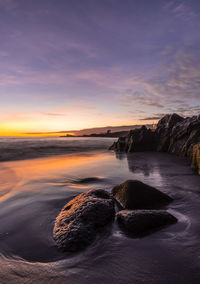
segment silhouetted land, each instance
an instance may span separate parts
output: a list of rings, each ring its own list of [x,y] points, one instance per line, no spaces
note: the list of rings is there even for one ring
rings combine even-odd
[[[68,134],[64,136],[59,136],[62,137],[67,137],[65,138],[74,137],[103,137],[107,138],[105,137],[111,138],[109,137],[114,138],[121,137],[126,135],[130,132],[128,131],[121,131],[119,132],[115,132],[111,133],[113,132],[101,133],[94,133],[86,135],[87,134],[83,135],[72,135]]]

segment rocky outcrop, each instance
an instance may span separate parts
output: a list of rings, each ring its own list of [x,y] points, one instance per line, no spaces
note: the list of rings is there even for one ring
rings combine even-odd
[[[126,232],[130,232],[131,233],[135,236],[143,236],[153,231],[151,230],[157,230],[162,227],[165,226],[176,223],[177,219],[172,215],[166,211],[160,210],[138,210],[134,211],[130,210],[123,210],[117,213],[117,220],[119,224],[120,228]]]
[[[126,152],[127,147],[128,143],[126,137],[119,137],[117,142],[114,142],[109,149],[110,150],[114,150],[118,152]]]
[[[113,220],[115,215],[114,202],[110,194],[103,190],[91,190],[87,192],[81,194],[76,197],[66,204],[56,219],[53,234],[54,239],[58,247],[64,250],[69,251],[77,251],[84,248],[88,245],[94,240],[96,236],[99,231]]]
[[[189,151],[189,155],[192,161],[192,166],[196,171],[197,169],[197,171],[200,176],[200,143],[195,144],[192,148],[190,153]]]
[[[176,114],[169,115],[165,115],[158,123],[155,131],[150,130],[143,126],[142,128],[130,131],[127,137],[121,137],[118,141],[113,144],[111,148],[118,152],[151,151],[163,151],[190,158],[192,164],[197,170],[199,173],[200,169],[199,161],[200,159],[199,153],[200,133],[200,115],[191,117],[184,118]]]
[[[146,126],[142,126],[141,128],[133,130],[130,131],[127,137],[120,137],[117,142],[113,142],[115,143],[110,147],[111,151],[113,149],[117,151],[118,152],[123,152],[142,151],[152,151],[156,150],[156,137],[153,132],[149,129],[146,128]]]
[[[162,118],[159,122],[155,133],[159,136],[159,142],[157,150],[161,151],[165,151],[179,155],[184,156],[189,156],[189,152],[191,151],[193,146],[200,141],[200,119],[196,116],[183,119],[175,114],[170,116],[166,115],[163,119],[165,119],[165,123],[162,124]],[[169,127],[170,118],[171,120],[174,116],[173,123]],[[168,144],[165,143],[165,139],[168,139]]]
[[[173,127],[178,123],[184,120],[183,119],[180,115],[174,114],[168,115],[170,114],[166,115],[161,119],[159,121],[157,125],[157,130],[156,128],[155,134],[158,138],[156,148],[157,151],[162,151],[167,152],[169,148],[170,144],[171,134]]]
[[[152,187],[137,180],[127,180],[127,181],[119,185],[115,186],[112,190],[112,194],[116,200],[121,206],[122,208],[127,209],[156,209],[160,208],[165,205],[171,201],[172,201],[172,198],[156,189],[156,188]]]
[[[156,137],[152,131],[144,126],[143,125],[140,129],[136,129],[131,131],[130,132],[127,139],[127,152],[138,151],[153,151],[157,148],[155,148],[156,144]]]

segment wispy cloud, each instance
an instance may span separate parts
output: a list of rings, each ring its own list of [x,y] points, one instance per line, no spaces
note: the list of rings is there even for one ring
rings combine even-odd
[[[193,20],[198,17],[198,12],[193,8],[191,6],[189,1],[180,1],[175,0],[173,1],[168,1],[163,5],[163,9],[168,12],[169,12],[174,16],[187,22]]]
[[[155,74],[150,80],[145,83],[148,90],[153,93],[158,94],[162,94],[165,100],[173,102],[178,99],[181,100],[190,100],[199,98],[200,92],[199,94],[200,86],[200,67],[199,63],[200,57],[200,52],[191,53],[193,52],[186,52],[182,50],[179,50],[172,59],[159,69],[159,73]]]
[[[0,22],[0,89],[1,121],[17,122],[24,121],[36,121],[37,125],[44,123],[44,127],[59,129],[75,123],[78,128],[85,122],[88,128],[95,120],[97,124],[111,123],[115,124],[132,123],[142,119],[159,117],[159,113],[172,112],[178,112],[186,115],[198,112],[200,83],[200,55],[199,48],[200,44],[199,31],[200,27],[199,6],[198,2],[194,0],[188,1],[181,0],[137,1],[127,0],[125,5],[120,1],[80,1],[60,1],[52,0],[47,2],[36,0],[17,1],[13,0],[0,0],[1,15]]]
[[[159,109],[161,108],[166,111],[174,109],[172,110],[179,112],[185,112],[180,108],[183,103],[187,106],[187,113],[192,112],[196,109],[197,112],[198,108],[194,108],[196,104],[200,105],[200,103],[198,100],[200,97],[200,67],[199,63],[200,57],[200,53],[195,51],[195,53],[178,50],[172,58],[167,62],[159,67],[159,69],[151,74],[149,79],[145,79],[143,78],[137,79],[137,84],[132,85],[132,89],[129,89],[128,92],[124,92],[121,96],[122,105],[130,107],[132,105],[137,104],[145,106],[145,105]]]
[[[140,106],[145,105],[150,107],[159,108],[164,108],[164,105],[160,102],[158,101],[157,96],[153,96],[153,94],[151,93],[147,93],[145,89],[143,89],[143,90],[139,92],[137,91],[123,94],[123,95],[121,98],[121,103],[123,106],[127,106],[129,107],[134,104],[136,104]],[[141,89],[141,86],[140,87]]]

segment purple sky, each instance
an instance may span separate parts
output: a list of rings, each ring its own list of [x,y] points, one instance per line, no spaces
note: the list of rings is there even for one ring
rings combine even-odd
[[[200,108],[200,0],[194,0],[187,1],[171,0],[81,0],[0,0],[0,121],[1,125],[0,134],[6,131],[54,131],[98,126],[147,123],[158,118],[164,113],[177,112],[182,115],[199,114]]]

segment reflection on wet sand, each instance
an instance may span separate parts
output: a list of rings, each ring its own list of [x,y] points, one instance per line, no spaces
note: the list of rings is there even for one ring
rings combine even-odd
[[[117,159],[122,160],[127,159],[128,163],[129,170],[134,173],[140,172],[144,174],[145,176],[149,176],[154,170],[153,167],[145,155],[145,152],[142,156],[141,152],[140,155],[139,153],[140,157],[138,161],[137,153],[118,153],[116,152],[115,154]]]
[[[154,164],[147,160],[145,156],[144,157],[140,157],[140,160],[138,164],[137,158],[136,156],[134,160],[130,154],[128,155],[127,156],[128,166],[130,171],[134,173],[141,172],[145,175],[143,176],[148,176],[154,172],[155,171]]]
[[[0,163],[0,195],[2,199],[7,197],[4,196],[12,191],[21,191],[25,189],[32,190],[29,185],[29,189],[27,185],[34,182],[46,182],[50,184],[53,183],[58,185],[67,184],[70,180],[70,173],[78,178],[80,173],[92,164],[104,162],[108,159],[108,156],[100,154],[79,154],[73,155],[54,157],[46,158],[29,160],[8,162],[4,162]],[[62,179],[58,179],[59,175],[64,177]],[[81,187],[81,183],[78,187],[77,183],[76,188]],[[67,179],[65,180],[64,176],[67,176]],[[79,171],[75,170],[79,167]]]
[[[161,283],[164,275],[169,283],[179,283],[183,279],[188,283],[200,283],[195,281],[200,279],[198,261],[200,248],[199,233],[200,235],[199,217],[200,200],[195,192],[199,192],[199,176],[194,176],[186,161],[170,155],[161,153],[142,153],[118,154],[116,160],[115,153],[106,151],[87,154],[80,154],[22,161],[0,163],[0,278],[5,284],[12,280],[17,283],[40,283],[41,279],[46,282],[62,283],[67,281],[71,283],[88,283],[88,279],[92,279],[92,283],[99,281],[103,283],[117,283],[118,279],[126,284],[130,279],[134,282]],[[131,239],[121,233],[115,223],[113,227],[113,231],[107,238],[98,240],[90,247],[83,252],[75,255],[64,254],[57,250],[52,236],[52,232],[55,219],[64,205],[78,193],[94,188],[102,188],[110,191],[114,185],[121,183],[128,179],[138,179],[157,188],[173,197],[175,201],[170,205],[170,209],[179,220],[177,224],[143,239]]]
[[[130,171],[133,175],[133,178],[136,177],[152,185],[159,187],[163,189],[169,190],[169,179],[173,184],[173,188],[176,188],[178,190],[185,190],[187,193],[192,191],[198,193],[200,189],[199,186],[199,176],[195,175],[186,158],[182,157],[181,158],[167,153],[141,152],[137,152],[133,153],[115,153],[117,159],[121,161],[127,161],[128,167]],[[175,194],[176,190],[172,193]]]
[[[12,190],[16,187],[18,183],[18,179],[15,173],[15,171],[11,168],[4,165],[0,165],[0,202],[1,202],[5,199],[9,197]]]
[[[107,186],[108,179],[105,178],[105,171],[107,167],[111,168],[109,164],[111,153],[94,153],[80,154],[47,158],[19,161],[6,162],[0,163],[0,175],[1,179],[0,188],[0,217],[1,221],[0,236],[0,254],[19,256],[32,261],[35,260],[49,261],[58,259],[64,256],[56,250],[54,242],[52,238],[52,231],[54,220],[56,216],[66,202],[82,191],[97,187],[103,187]]]

